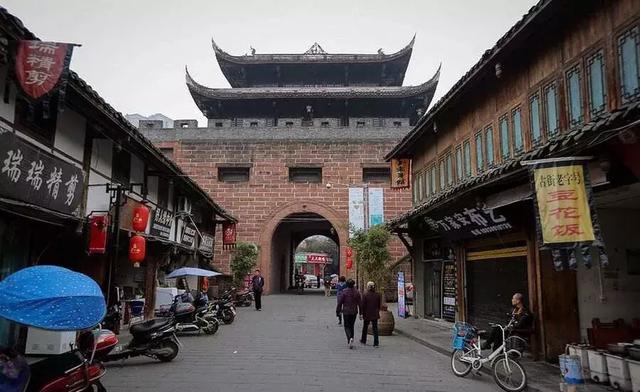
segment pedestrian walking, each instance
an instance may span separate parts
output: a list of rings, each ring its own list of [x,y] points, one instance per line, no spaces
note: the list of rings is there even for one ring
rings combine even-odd
[[[346,287],[342,292],[338,299],[336,311],[337,314],[342,314],[344,321],[344,327],[349,349],[353,349],[354,327],[361,301],[360,293],[355,288],[355,282],[353,279],[349,279],[346,283]]]
[[[317,278],[317,288],[320,288],[321,284],[321,277],[318,273]]]
[[[326,297],[330,297],[331,291],[331,277],[329,276],[325,276],[324,281],[325,298]]]
[[[381,295],[375,291],[375,284],[371,281],[367,283],[367,292],[363,295],[360,310],[360,317],[363,321],[362,333],[360,343],[366,345],[368,329],[369,324],[371,324],[374,338],[373,347],[379,347],[378,321],[380,317],[379,312],[381,305]]]
[[[344,276],[340,276],[336,285],[336,300],[338,301],[340,296],[342,292],[346,287],[346,279]],[[338,319],[338,325],[342,325],[342,315],[340,312],[336,312],[336,315]]]
[[[257,311],[261,311],[261,296],[263,291],[264,283],[264,278],[262,277],[259,269],[256,269],[252,278],[251,283],[252,290],[254,295],[255,307]]]

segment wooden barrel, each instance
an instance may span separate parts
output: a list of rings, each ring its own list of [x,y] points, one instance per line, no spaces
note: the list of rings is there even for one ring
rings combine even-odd
[[[380,310],[380,318],[378,321],[379,336],[388,336],[392,335],[392,333],[395,327],[395,320],[392,312],[387,310]],[[368,334],[371,335],[373,334],[371,325],[369,325],[368,330]]]

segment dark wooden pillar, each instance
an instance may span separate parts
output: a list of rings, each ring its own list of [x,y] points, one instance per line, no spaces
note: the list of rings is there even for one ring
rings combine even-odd
[[[144,316],[145,320],[154,317],[155,301],[155,293],[157,285],[157,273],[159,261],[159,256],[148,256],[144,264],[145,272],[145,277],[144,281],[145,285],[144,293],[145,303]]]

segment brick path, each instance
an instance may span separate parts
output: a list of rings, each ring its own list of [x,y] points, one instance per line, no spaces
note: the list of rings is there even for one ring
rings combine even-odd
[[[104,384],[110,392],[117,391],[252,391],[268,392],[309,391],[469,391],[479,392],[499,390],[492,379],[486,376],[461,379],[452,375],[447,358],[402,336],[381,337],[381,348],[357,346],[353,351],[346,347],[344,333],[334,317],[335,297],[328,298],[315,294],[311,295],[275,295],[264,297],[262,313],[242,307],[234,324],[224,326],[213,336],[184,336],[179,338],[184,346],[176,359],[166,364],[145,358],[136,358],[120,363],[107,364],[108,372],[104,379]],[[362,325],[357,321],[356,330]]]

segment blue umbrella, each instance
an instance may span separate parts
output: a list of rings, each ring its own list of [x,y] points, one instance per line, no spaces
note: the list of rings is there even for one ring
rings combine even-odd
[[[165,277],[167,278],[177,278],[187,276],[196,276],[213,277],[218,276],[223,274],[213,271],[198,268],[186,267],[178,268]]]
[[[106,306],[104,297],[98,284],[88,276],[58,266],[34,266],[17,271],[0,282],[0,316],[19,323],[43,329],[69,331],[89,328],[98,324],[104,317],[106,313]]]

